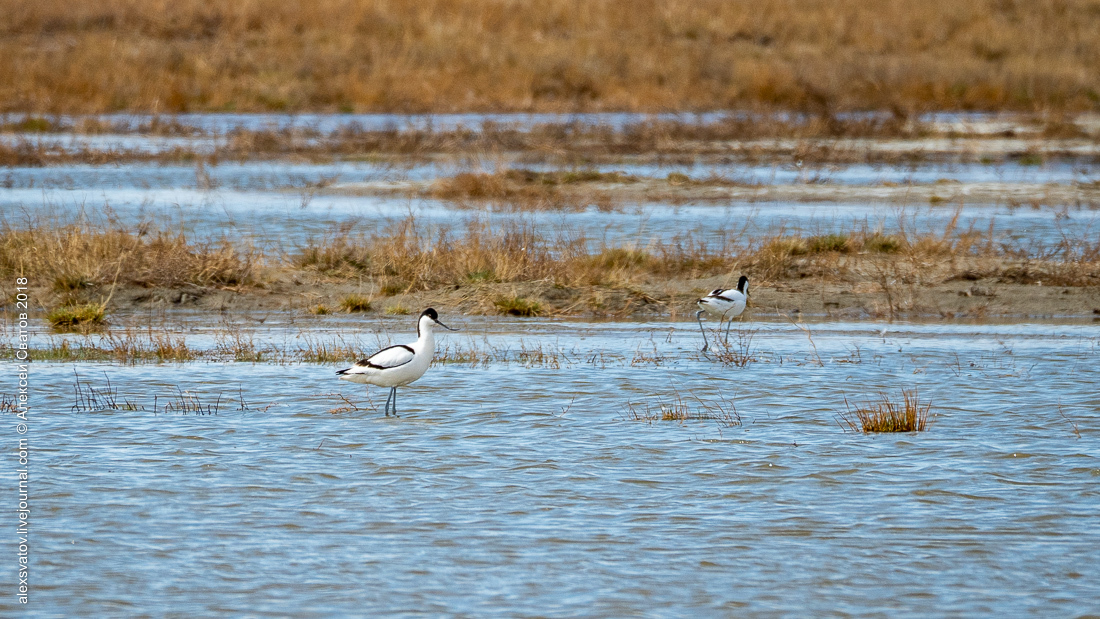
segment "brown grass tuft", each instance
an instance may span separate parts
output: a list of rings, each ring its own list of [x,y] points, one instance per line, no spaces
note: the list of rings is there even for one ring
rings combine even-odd
[[[659,421],[674,421],[682,424],[689,421],[714,421],[721,427],[732,427],[742,425],[741,418],[736,409],[734,402],[720,395],[719,399],[703,400],[690,391],[686,396],[674,388],[672,396],[668,398],[661,396],[639,403],[627,403],[620,414],[622,419],[652,423]],[[694,401],[694,405],[689,400]]]
[[[852,407],[845,397],[846,412],[841,414],[841,418],[850,430],[857,432],[918,432],[926,430],[932,421],[930,417],[931,402],[922,405],[916,389],[902,390],[902,399],[900,403],[891,400],[886,393],[879,394],[879,401],[869,401],[862,406]]]
[[[347,313],[362,312],[366,312],[371,310],[371,299],[366,296],[358,294],[351,294],[344,297],[341,301],[340,305]]]
[[[541,305],[536,301],[532,301],[522,297],[512,296],[502,296],[496,298],[493,302],[498,311],[502,314],[523,317],[534,317],[539,315],[542,311]]]

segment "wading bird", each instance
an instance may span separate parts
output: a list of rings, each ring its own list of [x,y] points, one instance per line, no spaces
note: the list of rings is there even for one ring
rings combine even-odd
[[[726,338],[728,342],[728,332],[734,318],[740,316],[746,307],[748,294],[748,280],[747,276],[741,276],[736,289],[716,289],[704,297],[698,300],[697,304],[700,309],[697,313],[697,318],[704,340],[704,346],[701,352],[706,352],[709,346],[701,320],[702,313],[706,313],[719,317],[720,322],[719,327],[720,331],[722,320],[728,320]]]
[[[352,382],[391,388],[386,404],[385,413],[389,417],[392,401],[392,413],[397,417],[396,402],[396,387],[407,385],[419,379],[426,371],[434,354],[435,344],[433,328],[438,325],[449,330],[458,331],[439,322],[436,310],[429,308],[421,313],[417,324],[418,340],[410,345],[396,345],[385,348],[365,359],[357,362],[354,366],[337,372],[341,379]]]

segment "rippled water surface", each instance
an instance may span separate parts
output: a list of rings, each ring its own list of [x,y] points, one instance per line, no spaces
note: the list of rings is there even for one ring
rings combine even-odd
[[[459,208],[443,201],[381,196],[319,195],[307,188],[274,191],[236,188],[198,189],[192,185],[154,186],[113,185],[99,173],[76,177],[74,184],[63,187],[34,186],[0,190],[2,220],[17,225],[32,221],[114,220],[131,227],[150,220],[172,229],[179,228],[204,238],[226,235],[278,249],[328,235],[340,227],[368,235],[413,216],[421,224],[461,228],[472,219],[492,226],[533,225],[540,233],[552,236],[556,231],[585,231],[589,236],[615,244],[666,241],[683,234],[720,246],[733,235],[817,234],[860,231],[939,233],[951,226],[992,235],[993,241],[1035,251],[1057,245],[1066,239],[1088,241],[1098,233],[1100,213],[1093,204],[1052,207],[1021,207],[1009,205],[968,205],[960,211],[954,206],[904,205],[881,203],[724,202],[715,204],[624,204],[610,212],[593,207],[576,211],[513,212]],[[268,179],[289,182],[309,172],[275,171]]]
[[[486,321],[453,316],[462,333],[442,336],[440,346],[544,352],[481,365],[436,364],[421,381],[399,391],[400,418],[386,418],[371,408],[364,387],[335,381],[334,364],[197,363],[185,365],[34,364],[33,465],[33,616],[203,615],[324,616],[418,613],[478,616],[721,616],[751,614],[1005,615],[1073,616],[1097,611],[1100,598],[1100,362],[1100,328],[1088,321],[1017,324],[798,323],[760,318],[740,330],[753,360],[740,369],[699,353],[699,330],[694,323]],[[848,401],[915,387],[936,413],[931,429],[921,434],[867,435],[845,432],[838,417]],[[741,420],[636,421],[629,409],[661,411],[680,398],[694,411],[734,411]],[[118,399],[139,410],[74,409],[76,376],[102,390],[108,377]],[[408,316],[359,323],[362,336],[405,341]],[[218,408],[216,415],[183,414],[163,407],[178,392]],[[264,324],[255,334],[276,342],[296,326]],[[336,318],[313,335],[331,337],[351,324]],[[380,408],[385,393],[375,389],[370,400]],[[348,409],[340,393],[362,410]],[[15,612],[8,597],[0,609]]]
[[[606,322],[443,318],[463,331],[441,336],[437,362],[420,381],[399,391],[400,419],[379,414],[386,392],[336,381],[334,364],[201,362],[185,364],[34,363],[31,368],[31,607],[0,595],[1,616],[373,616],[386,614],[482,616],[1005,615],[1075,616],[1100,613],[1100,323],[1090,320],[1007,323],[796,322],[761,311],[733,334],[728,356],[700,354],[701,336],[695,322]],[[1089,204],[1016,208],[1001,204],[967,204],[965,208],[874,203],[625,204],[612,211],[511,213],[473,211],[435,200],[323,194],[314,188],[333,182],[429,180],[461,170],[464,163],[247,163],[200,167],[172,165],[60,166],[0,170],[0,224],[88,220],[133,226],[150,221],[198,235],[250,240],[278,255],[341,227],[369,235],[411,215],[424,224],[459,228],[473,218],[491,226],[532,225],[542,232],[577,230],[613,244],[667,241],[686,233],[702,240],[869,229],[942,232],[951,220],[1027,249],[1095,238],[1097,211]],[[216,351],[236,332],[272,360],[301,358],[303,349],[322,344],[369,349],[409,339],[410,317],[218,316],[201,313],[118,311],[112,329],[166,328],[195,351]],[[1095,183],[1097,166],[1084,160],[1043,164],[850,166],[805,170],[791,166],[617,164],[603,168],[662,179],[670,172],[724,175],[756,183],[880,184],[949,181],[1033,184]],[[180,119],[217,134],[235,127],[308,126],[327,132],[352,122],[371,128],[573,121],[621,125],[644,119],[627,115],[523,117],[285,117],[210,115]],[[897,400],[902,389],[916,389],[935,415],[925,433],[864,435],[846,428],[846,409],[882,392]],[[37,138],[62,147],[82,139],[89,148],[212,149],[221,137],[55,136]],[[83,337],[37,334],[31,344],[40,348]],[[983,119],[964,116],[934,119],[949,123]],[[686,410],[687,420],[662,419]]]

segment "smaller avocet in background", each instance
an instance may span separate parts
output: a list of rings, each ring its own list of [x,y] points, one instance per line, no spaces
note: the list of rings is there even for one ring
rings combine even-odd
[[[727,342],[729,329],[732,324],[732,319],[741,315],[746,308],[748,296],[748,280],[747,276],[740,276],[736,289],[716,289],[704,297],[698,300],[697,304],[700,309],[697,313],[697,318],[704,340],[704,346],[701,352],[706,352],[709,346],[701,320],[702,314],[706,313],[720,318],[719,331],[723,320],[729,321],[726,332]]]
[[[391,346],[381,350],[351,367],[337,372],[341,379],[353,382],[391,388],[386,402],[385,413],[388,418],[392,407],[393,414],[397,417],[396,402],[396,387],[408,385],[424,375],[434,354],[435,342],[433,329],[435,325],[454,331],[439,321],[437,312],[431,307],[422,312],[418,320],[418,339],[414,344]]]

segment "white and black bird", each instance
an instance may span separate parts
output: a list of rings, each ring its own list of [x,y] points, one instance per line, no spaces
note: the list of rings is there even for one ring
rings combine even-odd
[[[435,351],[434,327],[438,325],[449,330],[458,331],[439,322],[437,311],[429,307],[420,314],[417,325],[418,340],[410,345],[396,345],[385,348],[365,359],[357,362],[354,366],[337,372],[341,379],[353,382],[391,388],[386,404],[385,413],[389,417],[392,401],[392,411],[397,417],[396,402],[396,387],[408,385],[423,376],[430,364]]]
[[[700,309],[697,313],[697,318],[704,340],[704,346],[701,352],[706,352],[709,346],[701,320],[701,316],[705,313],[718,317],[720,321],[719,330],[723,320],[730,321],[726,333],[727,341],[729,329],[732,324],[732,319],[741,315],[746,308],[748,297],[748,278],[742,275],[739,279],[736,289],[716,289],[704,297],[698,300],[697,304]]]

